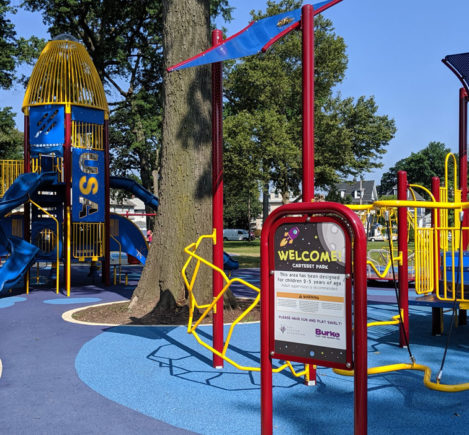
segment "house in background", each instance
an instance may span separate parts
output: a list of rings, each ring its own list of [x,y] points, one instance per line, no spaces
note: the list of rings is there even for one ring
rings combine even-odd
[[[361,180],[359,181],[348,182],[338,183],[335,187],[336,191],[340,196],[340,198],[344,199],[348,197],[352,198],[351,204],[370,204],[378,200],[377,190],[375,181],[371,180]]]
[[[119,214],[124,216],[131,220],[140,230],[144,236],[146,236],[147,230],[147,226],[146,217],[142,214],[146,213],[145,209],[145,205],[143,201],[135,197],[130,198],[132,199],[122,198],[118,200],[111,198],[110,207],[110,211],[113,213]]]
[[[273,188],[269,192],[269,206],[268,211],[269,215],[276,209],[283,205],[282,198],[282,193],[277,193]],[[254,219],[251,223],[251,229],[261,231],[263,223],[262,211],[261,214]],[[296,198],[290,191],[289,198],[289,202],[298,202],[298,200],[301,200],[301,196]]]

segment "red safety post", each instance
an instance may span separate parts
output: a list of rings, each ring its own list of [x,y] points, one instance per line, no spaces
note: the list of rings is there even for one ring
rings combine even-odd
[[[103,126],[104,130],[104,144],[105,172],[104,176],[105,182],[105,189],[104,193],[105,197],[105,226],[104,255],[102,281],[107,286],[111,286],[110,271],[110,196],[110,160],[109,137],[109,120],[107,119],[108,115],[106,113]]]
[[[467,196],[468,192],[467,185],[467,172],[468,168],[467,155],[467,112],[468,94],[465,88],[460,88],[459,95],[459,184],[461,191],[461,202],[467,202]],[[463,251],[467,249],[469,238],[468,230],[464,230],[462,233],[462,249]],[[459,309],[459,323],[463,325],[467,324],[467,311],[463,309]],[[468,209],[464,210],[462,225],[464,229],[469,227],[469,214]]]
[[[302,74],[303,92],[302,97],[303,101],[302,108],[303,137],[302,156],[303,164],[302,181],[302,202],[310,202],[314,201],[314,11],[312,5],[303,5],[302,10],[301,28],[302,34]],[[308,385],[315,385],[316,381],[316,370],[312,365],[307,368],[309,372],[305,382]]]
[[[222,78],[222,62],[212,64],[212,221],[216,236],[213,246],[213,264],[220,269],[223,269],[223,128],[222,109],[223,105]],[[224,342],[223,325],[223,298],[221,298],[214,307],[213,322],[213,345],[214,349],[221,353],[223,349]],[[215,270],[213,272],[213,298],[217,297],[220,293],[223,287],[223,278],[220,273]],[[213,30],[212,35],[212,46],[220,45],[223,41],[223,33],[219,30]],[[213,367],[218,368],[223,368],[223,359],[219,356],[213,353]]]
[[[24,119],[24,157],[23,170],[25,174],[31,172],[30,150],[29,137],[29,109],[28,107]],[[29,242],[31,237],[30,224],[30,206],[29,202],[24,203],[23,226],[23,239]],[[25,288],[27,293],[29,293],[29,272],[25,274],[24,282]]]
[[[265,435],[273,433],[272,356],[270,349],[273,338],[274,325],[271,324],[273,317],[270,294],[273,289],[271,285],[271,273],[273,266],[270,262],[269,252],[271,248],[269,245],[270,235],[275,223],[281,218],[290,215],[319,215],[330,214],[341,217],[348,225],[353,237],[353,272],[354,294],[353,299],[354,307],[353,311],[354,319],[353,325],[354,377],[354,426],[355,434],[367,434],[367,428],[367,281],[366,274],[367,242],[363,225],[355,213],[341,204],[325,202],[319,203],[304,203],[288,204],[273,211],[269,216],[263,226],[261,237],[261,433]]]
[[[434,209],[432,213],[432,226],[435,230],[434,241],[438,255],[435,259],[435,271],[436,269],[435,277],[435,281],[434,283],[436,289],[440,277],[440,273],[441,259],[439,254],[440,252],[440,230],[439,232],[440,224],[440,209]],[[432,194],[436,203],[440,202],[440,179],[437,177],[432,177],[432,183],[431,188]]]
[[[440,209],[434,209],[432,213],[432,226],[435,231],[434,235],[435,251],[437,254],[434,259],[434,266],[435,270],[434,277],[434,288],[438,289],[441,274],[440,269],[441,265],[440,242],[440,233],[439,229],[440,225]],[[439,307],[432,307],[432,335],[440,335],[443,331],[443,308]],[[432,193],[436,202],[440,202],[440,179],[437,177],[432,177]]]
[[[302,157],[303,161],[302,184],[302,198],[303,202],[310,202],[314,200],[314,14],[312,5],[307,4],[302,7],[301,29],[302,31],[302,75],[303,93],[302,97],[303,101],[303,110],[302,114],[303,118],[303,138]]]
[[[467,202],[467,195],[468,191],[467,186],[467,171],[468,167],[467,158],[467,110],[468,96],[467,92],[464,88],[460,88],[459,93],[459,184],[461,191],[461,202]],[[468,230],[463,231],[463,249],[467,249],[469,239]],[[469,212],[464,209],[463,227],[469,227]]]
[[[398,207],[398,248],[401,261],[398,267],[399,287],[399,294],[400,308],[403,312],[403,325],[400,326],[400,346],[406,348],[409,337],[408,304],[408,250],[407,207]],[[408,186],[407,179],[407,173],[404,171],[398,171],[398,200],[407,200],[407,190]]]

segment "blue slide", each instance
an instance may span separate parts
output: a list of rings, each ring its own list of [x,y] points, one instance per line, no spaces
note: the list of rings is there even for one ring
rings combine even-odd
[[[3,255],[10,254],[0,269],[0,292],[9,289],[19,282],[25,273],[32,264],[39,250],[39,248],[15,236],[7,236],[3,228],[5,215],[28,200],[30,195],[36,191],[41,185],[54,183],[57,179],[57,174],[47,172],[42,174],[32,173],[22,174],[17,178],[0,200],[0,251]]]
[[[117,236],[111,237],[110,242],[110,251],[119,251],[119,247],[124,252],[131,255],[139,260],[144,265],[148,254],[148,246],[144,236],[138,227],[131,221],[125,217],[111,212],[111,220],[117,220],[118,222],[119,231]]]
[[[239,267],[239,262],[231,257],[230,255],[225,252],[223,254],[224,266],[224,270],[230,271],[235,270],[237,270]]]
[[[159,204],[158,198],[156,196],[141,185],[133,180],[128,178],[115,176],[110,176],[110,187],[113,188],[122,189],[132,193],[146,204],[153,208],[156,212],[157,211]]]
[[[121,250],[135,257],[144,265],[147,256],[148,250],[145,240],[138,228],[130,221],[118,215],[112,214],[112,218],[119,217],[119,242],[122,245]],[[159,204],[158,198],[138,183],[133,180],[124,177],[110,176],[110,187],[115,188],[122,189],[132,193],[156,211],[157,211]],[[224,270],[235,270],[239,268],[239,263],[226,253],[224,253]],[[112,251],[118,251],[120,246],[111,238],[110,242]],[[128,235],[125,231],[129,231]],[[122,220],[124,219],[128,222]]]

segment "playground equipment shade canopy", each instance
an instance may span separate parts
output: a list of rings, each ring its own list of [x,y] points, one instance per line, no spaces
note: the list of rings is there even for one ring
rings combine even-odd
[[[173,71],[191,67],[204,65],[253,55],[265,50],[280,35],[284,32],[287,33],[298,25],[301,18],[301,8],[293,11],[283,13],[253,22],[239,32],[225,40],[222,44],[211,48],[195,56],[169,68],[168,71]],[[335,4],[338,0],[327,0],[313,5],[315,15]]]
[[[443,62],[448,65],[463,83],[464,87],[469,91],[469,53],[459,53],[461,54],[447,55],[443,60]]]

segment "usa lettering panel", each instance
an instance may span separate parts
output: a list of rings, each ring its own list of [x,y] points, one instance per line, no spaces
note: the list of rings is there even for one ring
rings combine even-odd
[[[104,170],[104,164],[105,160],[103,151],[80,149],[74,148],[72,154],[73,178],[74,182],[72,194],[72,218],[74,222],[104,222],[105,185]]]
[[[276,227],[272,242],[273,246],[273,296],[273,351],[276,356],[333,367],[346,367],[351,365],[351,296],[349,272],[350,267],[349,238],[341,224],[332,220],[317,222],[294,221],[290,218],[283,221]]]

